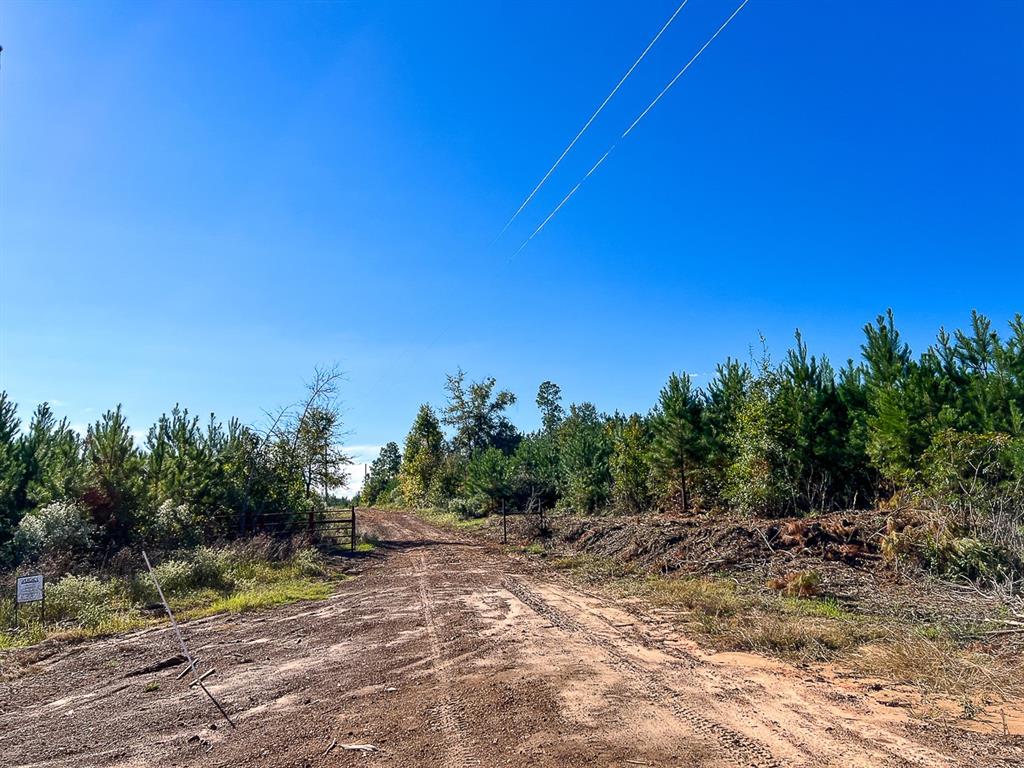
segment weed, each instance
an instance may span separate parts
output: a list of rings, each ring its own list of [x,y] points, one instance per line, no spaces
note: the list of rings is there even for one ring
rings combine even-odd
[[[980,690],[994,690],[1005,696],[1024,694],[1024,676],[1019,658],[992,654],[960,648],[952,638],[933,631],[886,637],[884,641],[865,646],[856,653],[851,661],[853,667],[863,674],[882,677],[916,685],[927,691],[965,698]]]
[[[833,652],[850,649],[858,644],[857,635],[850,632],[848,627],[836,623],[816,621],[805,618],[786,616],[759,615],[737,625],[732,640],[739,649],[771,653],[784,656],[819,659],[828,658]]]
[[[769,580],[766,585],[771,589],[776,590],[789,597],[798,597],[805,598],[814,596],[818,593],[821,577],[815,570],[790,572],[780,577]]]
[[[683,606],[700,615],[718,618],[734,615],[749,603],[739,595],[736,586],[733,582],[707,577],[683,578],[669,578],[653,577],[648,579],[645,585],[647,595],[656,605],[677,607]]]
[[[607,583],[635,573],[633,567],[610,558],[593,555],[570,555],[549,561],[550,565],[557,570],[566,571],[588,583]]]
[[[416,510],[416,514],[433,525],[450,530],[463,531],[474,531],[488,526],[488,517],[464,517],[457,512],[436,508]]]
[[[786,613],[813,617],[840,620],[851,620],[855,616],[843,609],[835,598],[831,597],[820,599],[806,599],[786,597],[781,599],[781,607]]]

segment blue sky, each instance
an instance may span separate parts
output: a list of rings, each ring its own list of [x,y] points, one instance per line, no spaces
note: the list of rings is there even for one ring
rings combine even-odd
[[[538,422],[532,400],[540,380],[556,380],[569,400],[593,400],[601,409],[647,410],[671,370],[707,375],[724,356],[745,356],[761,332],[780,356],[798,326],[813,349],[840,361],[857,353],[862,325],[890,305],[915,348],[929,343],[938,327],[963,325],[975,307],[1001,324],[1024,308],[1024,3],[752,2],[529,247],[512,257],[519,244],[736,6],[721,0],[692,0],[504,238],[491,244],[505,221],[677,5],[677,1],[581,3],[24,3],[6,0],[0,14],[0,384],[27,410],[46,398],[78,425],[120,401],[139,431],[179,401],[194,411],[259,421],[262,410],[294,400],[314,364],[337,362],[349,373],[343,392],[354,447],[402,439],[420,401],[442,402],[444,374],[461,365],[473,379],[490,374],[521,397],[513,418],[526,429]]]

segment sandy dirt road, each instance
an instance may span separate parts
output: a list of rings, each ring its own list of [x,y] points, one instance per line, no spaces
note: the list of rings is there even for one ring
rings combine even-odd
[[[208,683],[237,726],[232,730],[201,694],[176,679],[181,666],[133,675],[177,651],[169,630],[155,630],[41,652],[28,673],[0,686],[0,766],[434,766],[708,766],[1024,766],[1024,739],[972,734],[911,720],[903,708],[887,706],[810,671],[748,656],[703,653],[656,616],[574,588],[487,545],[461,540],[400,512],[365,511],[361,522],[383,541],[379,551],[327,601],[232,617],[220,616],[191,623],[184,629],[193,653],[218,670]]]

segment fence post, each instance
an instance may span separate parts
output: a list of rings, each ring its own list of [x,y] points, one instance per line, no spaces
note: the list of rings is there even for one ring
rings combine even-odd
[[[507,544],[507,518],[506,511],[505,502],[506,501],[502,500],[502,515],[503,537],[503,544]]]
[[[352,505],[351,510],[350,548],[353,552],[356,547],[356,509],[355,505]]]

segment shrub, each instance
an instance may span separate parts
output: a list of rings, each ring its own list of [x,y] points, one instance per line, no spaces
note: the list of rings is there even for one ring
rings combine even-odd
[[[1024,439],[1000,433],[969,434],[946,429],[935,435],[922,460],[923,492],[936,508],[950,518],[950,524],[972,536],[993,542],[1024,560]]]
[[[891,518],[887,523],[887,531],[880,541],[879,549],[885,559],[897,566],[909,560],[945,578],[963,578],[971,580],[985,580],[1004,577],[1019,569],[1020,565],[1013,555],[997,545],[976,537],[962,535],[938,522],[933,522],[928,525],[900,527]]]
[[[188,504],[177,504],[168,498],[159,506],[154,515],[150,528],[150,538],[159,545],[181,547],[195,544],[200,530],[196,516]]]
[[[806,598],[815,596],[818,592],[821,580],[820,575],[814,570],[787,573],[780,577],[769,580],[766,586],[779,592],[788,597],[797,597]]]
[[[231,589],[234,583],[229,574],[230,558],[227,552],[204,547],[196,549],[187,559],[175,559],[167,560],[154,567],[155,574],[165,595],[179,595],[195,589],[208,588],[223,591]],[[157,597],[148,574],[139,574],[135,587],[140,596],[151,603]]]
[[[988,579],[1004,575],[1011,567],[1005,554],[993,545],[972,537],[958,537],[942,532],[926,537],[923,552],[924,558],[930,569],[946,577],[961,577],[971,580]]]
[[[472,498],[456,498],[452,500],[448,506],[448,511],[460,518],[465,520],[485,517],[487,513],[487,500],[480,498],[474,497]]]
[[[66,576],[54,584],[46,588],[46,614],[57,621],[72,621],[83,626],[96,626],[108,618],[115,612],[120,601],[120,592],[114,583],[101,580],[94,576]]]
[[[320,551],[313,548],[305,548],[298,551],[294,556],[292,561],[294,566],[302,576],[309,577],[324,577],[328,575],[328,569],[326,561],[323,555]]]
[[[75,502],[61,501],[52,503],[28,514],[20,522],[16,535],[16,547],[24,560],[35,560],[43,556],[67,559],[79,559],[87,555],[92,548],[96,530],[87,520],[83,510]]]

